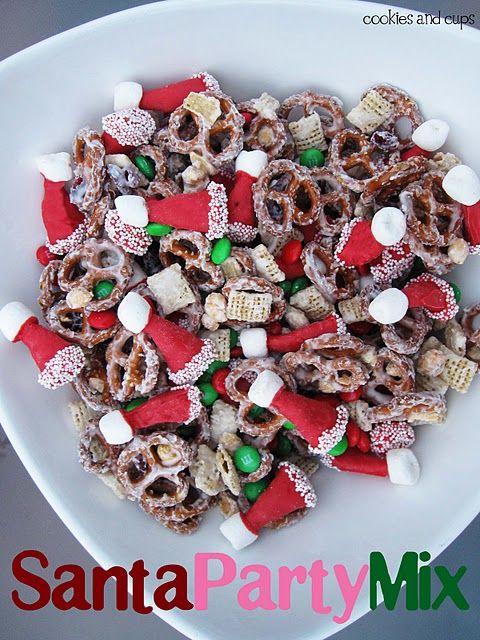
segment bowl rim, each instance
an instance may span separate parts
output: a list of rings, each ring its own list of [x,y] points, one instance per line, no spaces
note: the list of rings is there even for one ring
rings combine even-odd
[[[22,64],[32,56],[49,49],[53,45],[67,44],[71,40],[105,25],[123,21],[130,16],[144,14],[158,14],[185,11],[189,3],[210,10],[215,7],[255,5],[272,5],[277,9],[284,6],[318,6],[329,7],[335,13],[361,13],[374,7],[379,11],[394,10],[402,14],[420,15],[426,12],[363,0],[188,0],[163,0],[126,9],[105,15],[56,34],[29,46],[9,56],[0,62],[0,80],[3,73],[7,73],[18,64]],[[59,517],[72,534],[98,564],[105,568],[115,563],[107,550],[98,545],[92,538],[88,530],[43,478],[44,473],[26,444],[18,434],[4,402],[2,389],[0,386],[0,421],[9,440],[34,483]],[[431,554],[431,563],[450,544],[458,537],[480,512],[480,486],[475,500],[456,510],[456,518],[452,520],[433,538],[429,550]],[[174,610],[159,610],[154,606],[154,613],[171,626],[189,638],[195,638],[199,640],[211,640],[205,630],[197,629],[195,621],[190,622],[187,616],[181,615]],[[454,32],[451,27],[443,22],[439,25],[422,25],[422,29],[434,29],[447,32],[457,38],[468,38],[480,46],[480,30],[467,26]],[[370,611],[367,598],[357,603],[348,622],[339,627],[333,634],[345,628]]]

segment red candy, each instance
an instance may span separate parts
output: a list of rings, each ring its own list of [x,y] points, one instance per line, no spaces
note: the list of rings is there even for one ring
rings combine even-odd
[[[365,453],[369,452],[370,448],[370,441],[369,437],[367,433],[361,430],[360,431],[359,439],[356,446],[361,452]]]
[[[362,386],[360,387],[354,391],[348,392],[341,392],[340,391],[339,396],[343,401],[348,402],[353,402],[357,400],[361,397],[363,388]]]
[[[476,246],[480,244],[480,201],[475,204],[470,206],[462,205],[462,211],[464,219],[464,227],[467,239],[472,245]]]
[[[53,260],[58,259],[58,256],[50,252],[46,246],[42,245],[37,249],[36,253],[36,257],[38,261],[41,265],[46,266]]]
[[[353,420],[349,420],[346,431],[346,434],[349,448],[356,447],[358,443],[361,436],[361,429]]]
[[[402,161],[407,159],[413,157],[419,156],[430,157],[431,153],[418,147],[419,146],[414,145],[413,147],[403,152],[400,157]]]
[[[281,253],[281,259],[284,264],[291,265],[295,264],[300,258],[303,249],[303,245],[299,240],[293,239],[286,243]]]
[[[241,347],[239,346],[235,346],[237,347],[233,347],[230,352],[230,356],[233,358],[236,358],[243,357],[243,351]]]
[[[226,390],[225,381],[230,373],[230,369],[226,368],[217,370],[213,375],[212,374],[211,383],[215,390],[221,395],[226,395],[227,391]]]
[[[240,111],[241,115],[244,117],[245,121],[245,122],[244,126],[248,126],[251,122],[253,118],[253,114],[250,113],[245,111]]]
[[[284,262],[278,255],[275,259],[279,267],[285,274],[287,280],[293,280],[300,277],[303,277],[305,274],[303,263],[299,260],[292,264],[288,264]]]
[[[88,317],[88,322],[92,328],[99,330],[107,329],[113,326],[117,321],[117,316],[115,312],[110,310],[106,310],[108,311],[92,312]]]
[[[270,335],[280,335],[282,332],[282,325],[278,322],[274,322],[267,327],[267,333]]]

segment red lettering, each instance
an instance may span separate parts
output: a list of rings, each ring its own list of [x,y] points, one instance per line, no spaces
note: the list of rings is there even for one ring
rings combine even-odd
[[[163,610],[169,610],[176,608],[183,610],[192,610],[193,604],[188,600],[187,593],[188,575],[186,570],[183,566],[175,564],[161,566],[157,571],[156,576],[159,580],[163,578],[166,572],[170,572],[175,574],[175,578],[160,585],[154,592],[154,601],[157,607]],[[170,600],[167,599],[166,594],[173,589],[175,590],[174,597]]]
[[[145,606],[144,597],[144,584],[145,578],[151,574],[145,568],[143,560],[138,560],[133,563],[129,574],[132,578],[132,602],[133,608],[137,613],[148,614],[152,612],[153,610],[152,606]]]
[[[66,611],[71,609],[86,610],[91,609],[91,605],[86,599],[85,586],[86,582],[86,578],[84,569],[78,565],[72,564],[60,565],[55,571],[54,574],[55,579],[60,580],[66,572],[73,574],[71,579],[64,582],[56,586],[52,592],[52,603],[58,610]],[[72,594],[70,599],[66,599],[65,594],[72,589]]]
[[[12,591],[11,596],[13,603],[19,608],[26,611],[33,611],[38,610],[47,605],[50,599],[50,588],[48,582],[39,576],[23,568],[22,563],[26,558],[32,558],[37,559],[43,569],[48,568],[48,558],[42,553],[35,550],[24,550],[15,556],[12,562],[12,572],[14,577],[20,582],[37,591],[38,595],[38,599],[34,602],[30,603],[25,602],[21,599],[18,590]]]
[[[108,569],[104,569],[100,567],[94,567],[92,571],[92,605],[94,610],[99,611],[103,610],[105,606],[105,584],[109,578],[114,578],[116,587],[116,610],[127,610],[128,606],[128,572],[122,567],[118,566],[114,566]]]

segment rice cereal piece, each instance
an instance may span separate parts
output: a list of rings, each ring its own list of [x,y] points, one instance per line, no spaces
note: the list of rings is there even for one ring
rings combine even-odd
[[[249,322],[266,322],[270,316],[272,303],[272,294],[268,293],[263,293],[239,291],[233,291],[229,297],[226,311],[226,315],[229,320],[235,320]]]
[[[358,105],[349,112],[346,117],[350,122],[364,133],[369,134],[377,129],[392,115],[394,110],[392,104],[384,98],[375,90],[369,90]]]
[[[211,339],[215,346],[217,353],[217,359],[223,362],[230,362],[230,329],[218,329],[213,331],[206,331],[202,332],[202,337]]]
[[[469,244],[462,238],[456,238],[448,247],[448,258],[455,264],[463,264],[467,258],[469,254]]]
[[[205,493],[210,496],[214,496],[226,489],[216,464],[216,456],[213,450],[203,443],[198,448],[197,455],[189,467],[190,474],[194,479],[196,487]]]
[[[220,101],[214,96],[201,93],[190,92],[183,102],[183,107],[187,110],[205,119],[210,125],[210,126],[214,124],[221,114]]]
[[[447,383],[439,376],[435,376],[425,375],[417,372],[416,379],[416,390],[420,392],[424,391],[437,393],[441,395],[445,395],[449,388]]]
[[[147,284],[153,294],[160,305],[165,315],[169,315],[195,302],[196,298],[187,280],[184,276],[180,264],[172,264],[172,265],[153,275],[147,278]]]
[[[238,496],[240,492],[241,488],[240,480],[232,458],[230,454],[221,443],[219,445],[216,452],[216,463],[225,486],[230,490],[233,495]]]
[[[467,392],[478,368],[477,364],[466,358],[458,355],[444,345],[434,337],[430,337],[426,344],[433,345],[444,354],[446,359],[444,368],[440,376],[443,381],[451,388],[461,393]]]
[[[286,310],[284,315],[284,319],[290,328],[293,330],[306,326],[310,324],[309,320],[305,313],[301,310],[288,304],[287,303]]]
[[[276,262],[273,255],[270,253],[265,245],[260,244],[250,251],[251,253],[256,269],[258,275],[274,283],[285,281],[285,275]]]
[[[290,305],[303,311],[309,320],[314,321],[322,319],[333,311],[333,305],[312,285],[296,293],[289,298]]]
[[[115,495],[120,499],[124,499],[127,497],[127,493],[122,485],[118,480],[112,472],[106,472],[97,476],[108,488],[112,490]]]
[[[351,418],[363,431],[367,432],[371,431],[372,427],[372,423],[368,417],[369,404],[363,400],[357,400],[347,404],[347,407]]]
[[[81,400],[75,400],[68,403],[71,415],[72,421],[78,434],[82,435],[85,432],[87,423],[94,417],[94,412]]]
[[[428,159],[428,164],[429,170],[434,171],[440,171],[446,174],[453,167],[462,163],[458,157],[451,153],[437,152],[432,157]]]
[[[217,325],[217,329],[219,324],[227,320],[227,302],[225,297],[220,293],[215,292],[210,294],[206,297],[204,307],[205,315],[209,316]]]
[[[447,322],[444,335],[446,347],[459,356],[465,356],[467,339],[462,327],[458,321],[453,318]]]
[[[294,140],[298,155],[306,149],[315,148],[324,151],[328,148],[320,117],[315,111],[312,115],[301,117],[298,121],[289,122],[288,126]]]
[[[358,322],[368,321],[369,318],[367,309],[362,298],[357,295],[352,298],[338,302],[338,308],[343,320],[346,324],[350,324]]]
[[[220,444],[233,456],[234,451],[244,444],[241,438],[235,433],[224,431],[220,438]]]
[[[444,370],[447,358],[445,354],[439,349],[429,349],[420,354],[416,364],[416,371],[422,375],[436,377],[440,375]]]
[[[319,466],[318,457],[312,456],[303,456],[298,453],[294,453],[288,457],[288,462],[294,465],[303,471],[307,476],[311,476],[318,470]]]
[[[210,417],[211,439],[216,444],[220,442],[224,434],[236,434],[238,426],[237,423],[237,412],[236,408],[220,399],[213,404]]]
[[[303,233],[297,228],[295,227],[280,236],[274,236],[264,229],[260,228],[259,230],[262,241],[273,256],[278,256],[281,252],[284,246],[292,239],[303,241],[304,237]]]
[[[229,491],[222,491],[218,496],[218,504],[220,511],[225,519],[226,519],[239,512],[239,508],[236,500]]]
[[[439,424],[445,421],[447,413],[447,407],[445,399],[440,395],[436,393],[426,392],[412,392],[404,395],[395,397],[389,402],[370,408],[367,413],[368,418],[374,423],[389,421],[406,421],[410,424],[414,425],[427,424]]]

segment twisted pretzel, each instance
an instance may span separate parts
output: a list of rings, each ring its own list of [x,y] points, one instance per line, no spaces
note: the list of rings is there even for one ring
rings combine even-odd
[[[398,396],[414,390],[415,382],[415,371],[413,363],[411,359],[396,353],[387,348],[384,348],[379,351],[375,365],[372,374],[372,379],[376,386],[385,387],[394,396]]]
[[[318,203],[318,218],[315,224],[318,229],[318,233],[324,236],[335,236],[341,233],[343,227],[351,218],[353,214],[352,198],[350,190],[336,178],[335,174],[326,167],[311,169],[311,176],[320,191],[320,195]]]
[[[232,100],[227,96],[206,91],[200,95],[216,98],[220,106],[221,114],[212,125],[206,118],[186,109],[183,105],[177,108],[170,116],[168,127],[168,139],[170,150],[185,154],[196,152],[215,167],[219,168],[224,164],[236,157],[242,149],[243,143],[243,127],[244,119],[240,114]]]
[[[159,249],[159,258],[162,265],[166,267],[176,263],[180,264],[187,278],[194,283],[203,291],[210,291],[218,289],[224,283],[224,277],[222,269],[210,260],[211,248],[211,243],[202,233],[184,230],[174,230],[173,232],[160,238]]]
[[[396,134],[399,140],[401,150],[411,145],[411,133],[405,137],[400,136],[396,127],[399,120],[406,118],[409,122],[413,132],[423,121],[423,117],[416,102],[405,92],[397,88],[387,84],[380,84],[369,89],[369,91],[375,91],[392,105],[393,109],[391,114],[382,125],[382,129],[389,131]]]
[[[253,101],[242,102],[237,105],[240,112],[244,112],[250,114],[252,118],[250,122],[244,126],[244,145],[245,149],[250,150],[258,149],[266,152],[270,161],[281,156],[285,158],[293,159],[293,145],[290,133],[282,120],[274,113],[267,117],[256,109]]]
[[[119,404],[112,394],[108,381],[106,368],[105,351],[104,347],[96,347],[87,355],[86,364],[78,376],[72,383],[75,389],[85,403],[93,410],[102,413],[106,413],[112,410],[119,408]]]
[[[354,192],[361,193],[375,176],[399,160],[399,152],[395,150],[381,150],[362,133],[351,129],[344,129],[335,136],[330,145],[328,155],[328,166],[335,174],[338,181],[344,184]]]
[[[400,194],[408,185],[421,179],[424,174],[428,171],[428,163],[427,159],[421,156],[417,156],[402,160],[390,166],[372,178],[365,187],[360,197],[360,203],[367,207],[373,204],[379,208],[386,206],[398,206],[398,198]]]
[[[263,170],[253,187],[254,206],[260,227],[265,231],[275,236],[280,236],[292,230],[292,224],[302,225],[309,225],[317,219],[320,196],[320,192],[310,173],[306,168],[296,164],[289,160],[274,160]]]
[[[410,309],[402,320],[392,325],[381,325],[381,336],[386,346],[394,352],[405,355],[411,355],[417,352],[421,346],[427,334],[431,328],[432,324],[422,309]]]
[[[469,342],[477,346],[480,346],[480,304],[479,304],[465,308],[461,321],[461,324],[465,334]]]
[[[78,449],[80,462],[85,470],[97,474],[102,474],[108,472],[116,473],[117,459],[125,445],[111,445],[105,439],[98,426],[98,422],[93,420],[88,423],[85,431],[80,437]]]
[[[217,503],[216,496],[209,496],[196,487],[190,479],[188,491],[187,495],[184,500],[173,506],[161,508],[157,506],[151,507],[144,505],[144,510],[151,515],[165,527],[177,533],[185,534],[189,534],[195,531],[201,523],[202,515],[212,508]]]
[[[168,162],[169,154],[165,144],[157,146],[151,144],[138,146],[133,153],[133,158],[140,156],[144,156],[150,158],[153,162],[155,166],[155,175],[146,188],[139,187],[135,190],[135,194],[145,198],[150,197],[159,197],[166,198],[181,192],[180,188],[174,178],[170,176]]]
[[[117,463],[117,477],[130,496],[137,499],[144,510],[148,512],[152,509],[173,506],[183,501],[188,493],[189,485],[186,475],[181,472],[190,465],[193,459],[191,448],[178,436],[172,433],[164,432],[159,432],[143,437],[137,436],[129,443],[119,456]]]
[[[91,211],[91,213],[86,221],[87,226],[86,229],[86,238],[95,238],[99,239],[102,238],[104,231],[105,218],[107,214],[112,207],[112,196],[108,193],[96,202]]]
[[[47,264],[42,273],[39,284],[40,291],[40,295],[38,299],[38,303],[44,313],[57,301],[64,297],[64,293],[60,288],[58,284],[58,271],[61,264],[61,260],[53,260]]]
[[[46,321],[53,330],[59,335],[70,341],[85,347],[90,348],[113,337],[120,325],[118,321],[110,327],[105,329],[96,329],[91,326],[88,321],[88,314],[85,308],[71,308],[68,304],[66,300],[60,300],[44,312]]]
[[[410,185],[400,193],[400,201],[407,220],[407,225],[412,235],[425,244],[441,247],[451,244],[455,238],[460,236],[462,224],[461,204],[454,202],[443,190],[442,186],[443,174],[439,173],[429,173],[419,182]]]
[[[123,250],[108,239],[97,240],[91,237],[64,258],[58,272],[58,282],[61,289],[67,292],[80,287],[92,293],[98,282],[107,280],[114,282],[114,287],[110,295],[103,299],[97,300],[93,298],[85,307],[86,312],[107,310],[119,302],[133,273],[132,263],[131,259]]]
[[[255,405],[248,399],[248,389],[254,380],[262,371],[269,370],[275,372],[281,377],[287,388],[294,391],[296,387],[294,377],[284,369],[274,364],[273,360],[252,358],[240,361],[238,365],[232,369],[225,382],[228,396],[235,402],[239,403],[238,416],[238,427],[241,432],[254,436],[269,436],[273,437],[286,420],[282,416],[278,415],[275,409],[267,409],[257,418],[252,418],[249,414]]]
[[[74,171],[75,179],[70,191],[70,199],[75,204],[84,212],[90,213],[93,207],[102,195],[105,177],[105,150],[100,133],[87,128],[79,130],[73,142],[73,159],[76,165]]]
[[[359,289],[359,275],[356,270],[345,268],[336,263],[333,256],[333,252],[326,249],[316,242],[310,242],[304,248],[301,257],[304,267],[305,273],[321,294],[330,302],[334,302],[351,298],[356,294]]]
[[[336,98],[332,96],[322,95],[308,90],[301,93],[293,95],[286,99],[282,104],[279,111],[279,116],[284,119],[287,120],[294,109],[298,107],[302,109],[304,118],[318,112],[326,138],[331,139],[344,128],[344,113],[342,103]]]
[[[232,293],[240,291],[264,293],[271,294],[272,298],[271,312],[265,322],[266,325],[281,319],[285,313],[286,305],[284,298],[283,290],[274,284],[263,278],[251,276],[242,276],[228,279],[222,290],[222,292],[228,303],[229,297]],[[255,326],[264,323],[248,322],[237,320],[228,320],[227,324],[233,328],[243,328],[246,326]]]
[[[255,264],[249,249],[238,247],[233,247],[229,257],[222,264],[222,269],[227,279],[229,278],[243,276],[253,276],[257,275]]]
[[[445,421],[447,409],[445,398],[436,393],[424,392],[418,392],[416,393],[408,393],[401,396],[394,397],[390,402],[373,407],[368,410],[367,415],[368,419],[373,423],[389,421],[390,420],[398,422],[406,420],[409,424],[439,423]]]
[[[162,380],[158,383],[162,386],[167,386],[167,380],[164,368],[160,371],[160,360],[153,341],[144,333],[134,334],[122,327],[117,332],[108,346],[106,351],[107,373],[107,379],[112,395],[121,402],[125,402],[137,396],[144,396],[151,392],[157,383],[160,374]]]

